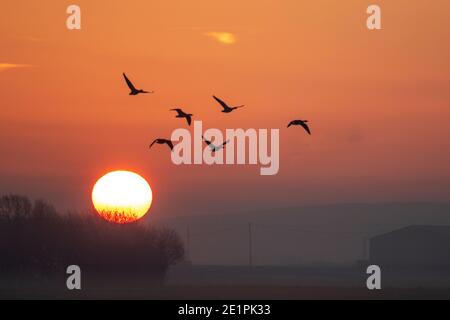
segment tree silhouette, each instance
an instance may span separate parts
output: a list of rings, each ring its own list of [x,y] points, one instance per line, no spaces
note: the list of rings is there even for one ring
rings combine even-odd
[[[88,274],[93,276],[107,274],[118,276],[123,275],[141,275],[149,278],[163,280],[170,265],[177,263],[184,258],[184,248],[178,235],[173,230],[151,228],[141,223],[121,225],[107,222],[95,214],[86,215],[74,214],[60,215],[52,205],[43,200],[38,200],[33,203],[26,197],[12,195],[0,197],[0,270],[2,274],[12,275],[20,278],[24,275],[42,278],[65,275],[65,269],[72,264],[78,265]]]

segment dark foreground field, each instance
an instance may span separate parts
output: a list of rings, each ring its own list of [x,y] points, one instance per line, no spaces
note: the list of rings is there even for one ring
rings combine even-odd
[[[362,288],[290,287],[266,287],[262,286],[250,287],[186,287],[164,286],[156,286],[143,289],[121,288],[85,289],[77,292],[70,292],[65,290],[49,289],[32,289],[17,291],[0,291],[0,299],[128,299],[151,300],[302,300],[335,299],[339,300],[354,299],[367,299],[371,300],[388,299],[450,299],[450,289],[402,289],[388,288],[374,293]]]
[[[183,265],[171,268],[163,282],[136,273],[115,275],[93,274],[87,271],[82,274],[82,291],[68,291],[64,274],[57,279],[36,279],[36,277],[0,277],[0,299],[122,299],[177,300],[288,300],[347,299],[450,299],[449,273],[433,272],[397,272],[384,270],[381,290],[377,292],[366,289],[367,276],[364,269],[356,267],[260,267],[198,266]]]

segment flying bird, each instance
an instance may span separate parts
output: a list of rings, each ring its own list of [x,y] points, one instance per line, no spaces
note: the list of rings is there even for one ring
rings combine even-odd
[[[222,100],[215,96],[212,97],[222,106],[223,110],[222,112],[225,113],[230,113],[237,109],[245,107],[245,105],[238,106],[232,107],[231,107],[226,103]]]
[[[207,145],[208,145],[212,152],[214,154],[219,151],[225,148],[225,146],[231,141],[226,141],[220,145],[218,146],[215,145],[210,141],[206,139],[202,136],[203,139]]]
[[[300,126],[304,128],[309,135],[311,135],[311,132],[309,127],[307,123],[308,123],[308,120],[294,120],[289,123],[288,128],[292,126]]]
[[[189,126],[190,126],[192,122],[192,118],[193,114],[189,114],[185,113],[182,109],[178,109],[178,108],[176,109],[172,109],[169,111],[175,111],[179,114],[175,117],[178,118],[185,118]]]
[[[139,94],[154,93],[153,91],[150,92],[139,89],[136,89],[136,88],[126,75],[127,74],[123,73],[123,76],[127,84],[131,91],[129,95],[134,95],[134,96]]]
[[[158,144],[162,145],[167,144],[172,151],[173,151],[174,147],[173,142],[171,140],[163,139],[157,139],[155,140],[154,140],[152,144],[151,144],[149,148],[151,148],[154,146],[152,145]]]

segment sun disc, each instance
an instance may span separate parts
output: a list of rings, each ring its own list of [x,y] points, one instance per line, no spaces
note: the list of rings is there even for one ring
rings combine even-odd
[[[94,207],[100,216],[108,221],[121,224],[134,222],[144,217],[150,208],[153,200],[152,191],[147,181],[138,174],[128,171],[115,171],[107,174],[98,180],[95,185],[92,192],[92,200]]]

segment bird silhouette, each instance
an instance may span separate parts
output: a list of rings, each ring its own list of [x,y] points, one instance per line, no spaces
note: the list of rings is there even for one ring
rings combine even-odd
[[[136,88],[126,75],[127,74],[123,73],[123,76],[127,84],[131,91],[129,94],[134,96],[139,94],[154,93],[153,91],[150,92],[139,89],[136,89]]]
[[[294,120],[289,123],[288,128],[292,126],[300,126],[304,128],[309,135],[311,135],[311,132],[309,127],[307,123],[310,122],[307,120]]]
[[[175,117],[178,118],[185,118],[189,126],[190,126],[192,122],[192,118],[193,114],[189,114],[185,113],[182,109],[176,108],[178,109],[172,109],[169,111],[175,111],[179,114]]]
[[[151,145],[148,147],[151,148],[156,144],[161,144],[159,145],[167,144],[172,151],[173,151],[174,147],[173,142],[171,140],[163,139],[155,139]]]
[[[225,113],[230,113],[240,108],[242,108],[246,106],[244,105],[234,107],[230,107],[229,105],[219,98],[215,96],[212,97],[222,106],[223,110],[222,112]]]
[[[211,150],[213,154],[213,155],[217,152],[225,148],[225,146],[231,141],[226,141],[220,145],[218,146],[215,145],[210,141],[204,138],[204,136],[202,136],[203,139],[207,145]]]

